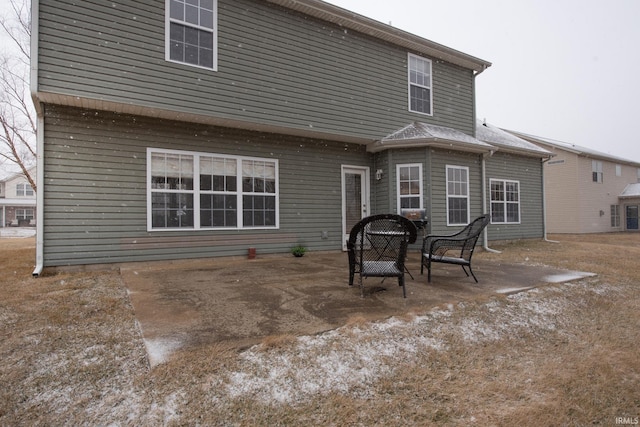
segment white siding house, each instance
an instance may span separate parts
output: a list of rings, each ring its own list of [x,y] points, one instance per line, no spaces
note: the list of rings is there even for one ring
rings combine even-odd
[[[554,158],[545,163],[545,199],[547,210],[547,232],[552,233],[594,233],[624,231],[638,231],[638,214],[640,199],[636,185],[640,180],[640,162],[613,156],[587,148],[540,137],[508,131],[554,153]]]
[[[1,220],[0,227],[36,225],[36,196],[34,191],[26,177],[21,173],[8,175],[5,179],[0,180],[0,216]],[[35,167],[31,173],[35,176]]]

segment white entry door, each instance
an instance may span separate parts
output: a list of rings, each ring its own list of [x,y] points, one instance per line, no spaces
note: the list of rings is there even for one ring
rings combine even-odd
[[[346,242],[349,236],[349,232],[356,223],[369,214],[369,209],[368,205],[369,199],[369,168],[349,166],[342,166],[342,203],[343,233],[342,245],[344,250],[346,250]]]

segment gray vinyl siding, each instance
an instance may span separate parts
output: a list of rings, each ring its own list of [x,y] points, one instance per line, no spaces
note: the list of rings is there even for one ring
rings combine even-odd
[[[490,240],[510,240],[528,238],[544,238],[543,210],[542,164],[541,159],[537,158],[512,155],[498,152],[486,160],[487,192],[487,212],[490,212],[490,179],[497,179],[519,181],[520,185],[520,208],[521,220],[520,224],[492,224],[488,226]]]
[[[165,35],[164,0],[143,0],[134,2],[90,0],[79,2],[68,0],[40,0],[38,91],[208,116],[303,130],[314,130],[335,135],[377,139],[415,120],[455,128],[472,135],[474,127],[472,71],[433,58],[433,116],[409,113],[407,95],[407,50],[263,1],[237,0],[218,0],[218,72],[165,61]]]
[[[372,166],[373,157],[358,145],[253,132],[159,120],[148,118],[63,107],[47,106],[45,113],[44,264],[50,266],[156,260],[236,255],[246,255],[248,247],[256,247],[258,254],[284,252],[300,242],[311,250],[339,250],[341,246],[341,164]],[[279,160],[280,228],[276,230],[147,231],[146,147],[274,158]],[[327,231],[330,239],[322,239],[322,231]]]
[[[456,232],[463,227],[447,226],[446,166],[469,167],[469,186],[470,220],[482,215],[482,174],[481,155],[444,150],[434,149],[430,153],[428,169],[431,174],[430,190],[431,196],[429,226],[430,232],[434,234],[450,234]]]

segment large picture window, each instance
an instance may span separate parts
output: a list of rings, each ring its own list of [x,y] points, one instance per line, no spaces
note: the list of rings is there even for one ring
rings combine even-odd
[[[446,193],[447,201],[447,225],[451,226],[456,225],[467,225],[469,222],[470,211],[469,194],[469,170],[467,167],[455,166],[446,165],[447,183],[447,189]]]
[[[398,213],[403,209],[422,209],[423,200],[422,179],[422,164],[400,164],[396,166],[398,197]]]
[[[278,161],[274,160],[166,150],[148,149],[148,185],[149,189],[148,230],[154,230],[275,228],[279,227],[278,214]]]
[[[519,182],[515,181],[490,179],[491,197],[491,222],[494,224],[520,223],[520,191]]]
[[[432,61],[413,54],[408,54],[408,63],[409,103],[409,111],[432,115]]]
[[[188,64],[214,70],[217,70],[217,37],[216,30],[217,0],[166,0],[166,56],[167,60]]]

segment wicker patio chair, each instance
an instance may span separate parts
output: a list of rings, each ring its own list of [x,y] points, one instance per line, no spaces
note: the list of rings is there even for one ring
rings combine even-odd
[[[403,297],[407,298],[406,293],[404,276],[405,272],[405,262],[408,245],[415,242],[417,237],[417,231],[413,222],[403,216],[392,214],[380,214],[364,218],[353,227],[350,233],[347,245],[349,260],[349,286],[353,286],[355,273],[359,275],[361,295],[364,296],[363,278],[370,277],[398,277],[398,284],[403,288]]]
[[[474,220],[461,231],[451,235],[429,235],[424,238],[422,248],[421,275],[426,265],[428,272],[428,282],[431,282],[431,271],[432,263],[443,263],[461,265],[468,278],[470,272],[476,283],[479,283],[471,267],[471,261],[477,241],[482,231],[489,224],[489,215],[483,215]]]

